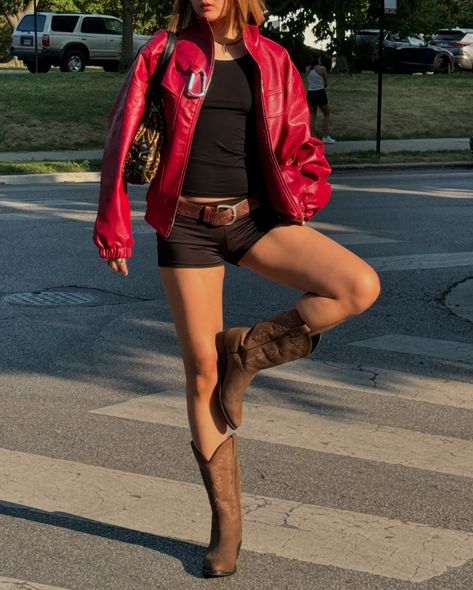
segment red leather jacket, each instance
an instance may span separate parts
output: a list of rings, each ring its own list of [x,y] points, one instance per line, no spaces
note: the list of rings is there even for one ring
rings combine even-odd
[[[311,136],[305,90],[300,76],[284,48],[261,35],[257,26],[248,25],[244,32],[244,41],[247,49],[257,64],[255,86],[256,122],[256,134],[262,170],[268,195],[273,207],[285,220],[298,224],[312,217],[317,210],[326,205],[330,196],[330,186],[326,181],[330,168],[324,156],[323,143]],[[161,155],[160,167],[148,190],[145,220],[161,234],[167,237],[171,231],[196,123],[213,70],[214,62],[214,45],[212,32],[205,18],[199,19],[180,33],[177,44],[162,83],[165,104],[166,138]],[[164,49],[166,34],[160,30],[148,42],[138,56],[124,83],[111,112],[103,159],[99,207],[93,239],[99,248],[100,256],[105,258],[130,257],[133,244],[127,188],[122,178],[123,164],[143,112],[152,77]]]

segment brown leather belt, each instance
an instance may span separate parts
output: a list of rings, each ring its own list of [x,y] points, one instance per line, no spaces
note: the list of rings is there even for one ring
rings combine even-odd
[[[180,198],[177,207],[177,214],[192,218],[201,220],[203,222],[214,226],[231,225],[238,219],[248,214],[253,210],[261,206],[262,202],[254,198],[244,198],[239,202],[231,204],[220,203],[216,205],[202,204],[188,201]]]

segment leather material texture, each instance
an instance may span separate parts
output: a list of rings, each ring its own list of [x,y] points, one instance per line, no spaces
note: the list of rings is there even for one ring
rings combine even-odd
[[[301,225],[329,202],[330,186],[326,181],[331,169],[324,155],[323,143],[310,135],[309,114],[304,86],[301,77],[284,48],[261,35],[257,26],[249,24],[244,31],[244,40],[247,50],[255,61],[255,97],[258,150],[268,199],[275,210],[284,220]],[[166,136],[161,152],[161,162],[157,173],[148,189],[146,219],[162,236],[168,237],[172,228],[196,123],[214,67],[214,45],[212,32],[205,18],[197,18],[194,23],[179,33],[177,44],[161,84],[163,93]],[[162,54],[166,40],[166,32],[158,31],[148,42],[139,54],[127,76],[112,109],[103,158],[99,208],[94,233],[94,240],[102,257],[130,257],[133,245],[127,187],[122,176],[124,161],[143,113],[153,74]]]
[[[195,219],[199,219],[204,222],[214,226],[227,225],[232,223],[243,216],[248,215],[253,210],[263,205],[259,200],[246,198],[233,205],[201,205],[184,200],[181,198],[178,203],[177,213]]]
[[[238,441],[236,435],[232,435],[216,449],[210,460],[207,461],[193,443],[191,443],[194,454],[199,466],[202,478],[208,495],[212,513],[211,539],[203,564],[203,575],[209,577],[216,577],[232,575],[236,570],[236,565],[241,545],[242,537],[241,486],[240,477],[240,468],[238,446]]]
[[[320,335],[311,336],[309,327],[303,321],[296,310],[290,310],[264,321],[256,323],[252,328],[231,328],[217,334],[217,348],[219,363],[219,393],[222,410],[227,422],[232,429],[236,429],[241,425],[243,413],[243,403],[247,388],[258,371],[283,364],[309,355],[315,349],[320,339]]]

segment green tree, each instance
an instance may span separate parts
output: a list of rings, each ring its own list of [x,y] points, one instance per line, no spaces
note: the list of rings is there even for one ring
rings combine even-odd
[[[33,0],[0,0],[0,13],[6,20],[12,30],[13,30],[26,12],[32,12],[34,9],[34,4]]]
[[[122,48],[120,63],[120,67],[122,71],[126,71],[130,66],[134,58],[133,45],[133,35],[134,13],[134,0],[122,0],[122,17],[123,25]]]

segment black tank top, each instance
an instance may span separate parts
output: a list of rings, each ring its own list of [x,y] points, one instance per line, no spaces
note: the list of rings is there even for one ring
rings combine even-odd
[[[257,159],[253,86],[254,74],[254,63],[251,55],[247,54],[239,59],[226,61],[216,60],[211,83],[207,91],[196,126],[181,194],[189,196],[207,196],[214,197],[246,195],[255,191],[254,181]]]

